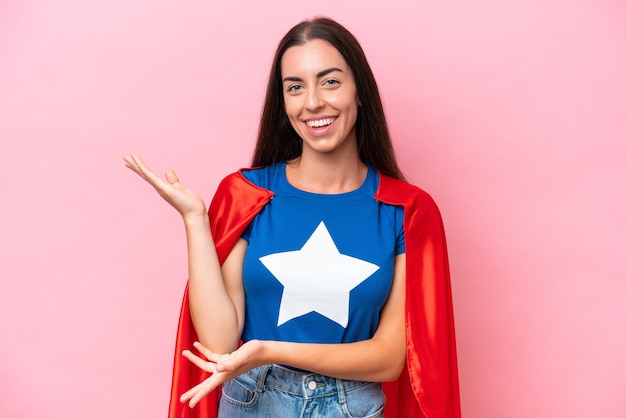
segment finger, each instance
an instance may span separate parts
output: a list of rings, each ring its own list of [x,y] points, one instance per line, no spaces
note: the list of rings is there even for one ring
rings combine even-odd
[[[138,163],[143,163],[143,162],[140,157],[137,153],[132,153],[124,157],[124,160],[129,164],[131,164],[136,167],[140,164]]]
[[[193,408],[218,385],[212,386],[214,385],[206,384],[208,385],[202,387],[191,399],[189,402],[189,407]]]
[[[201,369],[207,372],[211,373],[215,373],[216,369],[215,368],[215,363],[210,361],[206,361],[196,355],[188,350],[183,350],[182,355],[195,365]]]
[[[189,406],[192,408],[196,406],[201,400],[214,390],[227,379],[225,375],[214,375],[207,379],[195,388],[196,389],[193,394],[189,400]]]
[[[151,184],[155,189],[161,193],[168,191],[168,187],[172,184],[170,181],[165,181],[154,173],[148,166],[141,158],[138,154],[131,154],[129,160],[132,165],[131,169],[141,176],[144,180]]]
[[[173,185],[177,183],[179,183],[179,179],[176,174],[173,170],[166,170],[165,173],[165,177],[168,182]]]
[[[127,166],[129,165],[131,160],[131,156],[130,155],[126,155],[122,157],[123,160]]]
[[[214,377],[210,377],[194,387],[183,394],[181,396],[179,399],[181,403],[189,402],[189,406],[192,408],[196,406],[199,402],[199,401],[205,397],[212,391],[219,386],[219,384],[223,383],[224,379],[215,379]]]
[[[140,171],[145,175],[158,178],[154,173],[148,166],[141,158],[138,154],[132,154],[133,160],[133,161]]]
[[[146,180],[148,180],[147,173],[153,174],[151,171],[139,156],[138,154],[129,154],[123,158],[126,164],[126,166],[141,176]]]
[[[204,346],[199,342],[194,342],[193,345],[206,359],[212,362],[216,363],[220,361],[220,359],[225,355],[216,353]]]
[[[135,172],[138,173],[138,169],[137,164],[136,164],[132,154],[131,155],[127,155],[123,157],[124,163],[125,161],[125,166]]]
[[[235,358],[234,359],[234,352],[233,354],[225,356],[214,366],[215,372],[225,372],[234,371],[238,369],[238,368],[242,366],[242,362]]]
[[[210,379],[205,379],[205,380],[187,391],[181,395],[179,399],[181,403],[189,402],[200,390],[208,385],[208,380]]]

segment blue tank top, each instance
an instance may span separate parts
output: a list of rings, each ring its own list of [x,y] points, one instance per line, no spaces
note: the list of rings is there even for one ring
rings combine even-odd
[[[385,204],[374,200],[379,180],[377,171],[369,166],[365,182],[357,190],[340,194],[317,194],[300,190],[287,183],[285,162],[275,165],[243,172],[244,176],[257,186],[271,190],[275,195],[250,224],[242,236],[248,243],[243,266],[243,283],[246,295],[246,315],[242,338],[244,342],[252,339],[315,343],[346,343],[369,339],[374,335],[379,323],[380,314],[388,296],[393,278],[395,256],[404,253],[403,208]]]

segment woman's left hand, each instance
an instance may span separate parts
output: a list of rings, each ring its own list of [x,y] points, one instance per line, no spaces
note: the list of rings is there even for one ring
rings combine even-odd
[[[248,371],[265,364],[262,359],[263,347],[261,341],[256,340],[252,340],[240,346],[236,351],[229,354],[219,354],[213,352],[198,342],[194,343],[194,347],[207,359],[205,360],[188,350],[183,351],[182,355],[190,361],[196,366],[205,371],[212,374],[210,377],[186,392],[179,398],[182,403],[189,402],[189,406],[193,408],[198,402],[225,381],[230,380]]]

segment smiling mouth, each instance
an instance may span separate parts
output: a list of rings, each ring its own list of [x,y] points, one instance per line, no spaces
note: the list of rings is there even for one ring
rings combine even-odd
[[[312,128],[319,128],[327,126],[333,123],[336,119],[335,117],[331,118],[327,118],[323,119],[306,121],[307,126],[311,127]]]

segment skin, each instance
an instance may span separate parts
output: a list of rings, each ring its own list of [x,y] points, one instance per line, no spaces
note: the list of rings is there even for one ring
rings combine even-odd
[[[357,89],[351,70],[339,52],[327,42],[315,39],[303,45],[290,48],[283,55],[281,70],[283,77],[283,94],[286,112],[293,127],[302,139],[303,148],[301,157],[291,162],[287,172],[288,179],[292,185],[303,190],[320,193],[340,193],[354,190],[361,185],[366,175],[367,169],[358,156],[355,125],[358,111],[358,98]],[[311,129],[306,123],[333,119],[333,124],[321,129]]]
[[[183,186],[174,172],[168,169],[163,179],[153,173],[136,153],[124,157],[127,166],[155,188],[162,197],[181,214],[187,235],[190,307],[192,319],[200,341],[193,345],[201,357],[186,349],[182,354],[198,367],[212,374],[209,378],[192,388],[181,396],[181,402],[188,402],[191,407],[222,383],[263,364],[279,363],[342,379],[377,381],[394,381],[403,370],[405,359],[404,299],[405,295],[405,255],[397,255],[391,292],[381,314],[379,327],[372,339],[348,344],[309,344],[252,340],[238,347],[243,327],[245,303],[242,276],[242,268],[247,242],[240,239],[222,266],[218,262],[204,202],[197,194]],[[303,155],[287,164],[287,179],[295,188],[318,193],[341,193],[357,189],[365,179],[367,168],[359,158],[356,141],[355,124],[359,101],[351,70],[339,52],[325,41],[313,40],[303,45],[290,48],[285,53],[281,64],[285,109],[294,128],[303,139]],[[308,127],[307,122],[326,126],[318,128]]]

